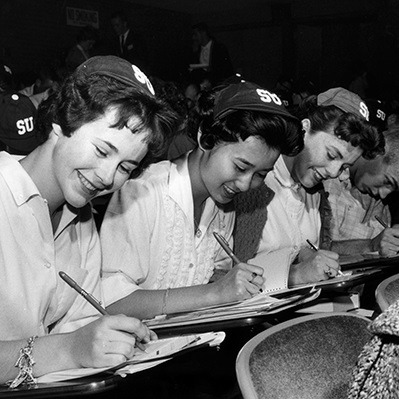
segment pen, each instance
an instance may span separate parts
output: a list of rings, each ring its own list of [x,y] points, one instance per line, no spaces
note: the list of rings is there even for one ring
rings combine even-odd
[[[71,287],[74,289],[81,295],[93,306],[103,315],[108,315],[107,311],[101,306],[101,303],[90,294],[81,287],[69,276],[64,272],[60,270],[59,274],[62,279]]]
[[[216,239],[221,246],[230,258],[237,264],[241,262],[233,252],[224,237],[223,237],[219,234],[217,232],[213,232],[214,235]]]
[[[236,264],[241,263],[241,262],[231,249],[228,243],[225,238],[216,232],[213,232],[213,235],[224,250],[233,261]],[[252,273],[252,278],[251,283],[254,278],[256,278],[257,274],[256,273]],[[263,292],[262,287],[259,291],[259,292]]]
[[[318,251],[320,249],[308,239],[306,240],[307,242],[314,251]]]
[[[109,315],[109,313],[102,307],[100,302],[93,296],[86,291],[81,287],[69,276],[64,272],[60,270],[59,274],[62,279],[72,288],[74,289],[81,295],[93,306],[103,315]],[[142,343],[138,342],[136,336],[136,346],[142,351],[147,353],[145,347]]]
[[[317,246],[308,239],[306,240],[307,242],[314,251],[318,251],[320,249]],[[340,276],[344,276],[344,275],[340,269],[337,269],[337,274]]]
[[[382,220],[377,214],[375,217],[375,219],[383,226],[381,227],[387,228],[389,227],[387,223]]]

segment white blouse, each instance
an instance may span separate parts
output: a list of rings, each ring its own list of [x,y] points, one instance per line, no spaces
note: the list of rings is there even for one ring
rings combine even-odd
[[[78,210],[67,205],[63,207],[59,226],[54,234],[47,204],[28,174],[21,165],[6,152],[0,152],[0,159],[0,336],[2,340],[20,339],[35,335],[44,335],[50,332],[63,332],[75,330],[98,317],[99,313],[81,296],[59,277],[58,272],[64,271],[87,291],[101,300],[100,269],[101,257],[100,244],[89,205]]]
[[[225,254],[213,236],[214,230],[231,241],[234,219],[234,212],[224,212],[211,198],[207,199],[196,234],[194,236],[194,215],[191,185],[188,169],[188,153],[175,161],[164,161],[151,165],[141,178],[127,181],[120,191],[113,195],[104,217],[100,233],[103,255],[103,287],[107,305],[128,295],[139,288],[150,289],[162,289],[198,285],[208,283],[216,268],[231,268],[231,261]]]
[[[318,246],[321,223],[319,208],[320,202],[320,194],[308,194],[301,185],[293,181],[282,156],[280,156],[271,172],[266,176],[265,183],[274,191],[275,195],[267,209],[267,220],[263,230],[259,248],[255,257],[247,262],[264,267],[265,271],[264,276],[266,280],[266,289],[274,290],[287,287],[289,268],[303,246],[309,246],[306,241],[308,239]]]

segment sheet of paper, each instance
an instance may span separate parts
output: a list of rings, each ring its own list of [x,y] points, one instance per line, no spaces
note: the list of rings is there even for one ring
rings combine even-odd
[[[145,344],[147,353],[138,350],[133,358],[115,367],[99,368],[84,368],[65,370],[47,374],[38,378],[38,383],[48,383],[68,380],[98,374],[105,371],[114,372],[118,374],[130,374],[150,368],[171,359],[175,355],[183,350],[206,344],[210,346],[219,345],[225,339],[225,333],[221,331],[219,332],[213,332],[178,336],[156,340]]]
[[[315,290],[312,286],[305,292],[298,293],[294,289],[294,295],[288,294],[284,297],[278,299],[265,293],[259,294],[252,298],[235,305],[215,307],[191,312],[180,313],[160,316],[145,322],[152,329],[192,325],[236,319],[262,315],[268,313],[275,313],[281,309],[285,309],[296,304],[301,301],[309,301],[317,298],[321,290]]]

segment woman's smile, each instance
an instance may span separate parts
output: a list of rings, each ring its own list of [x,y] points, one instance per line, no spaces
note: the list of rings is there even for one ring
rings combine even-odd
[[[78,173],[77,171],[78,177],[82,185],[84,191],[88,193],[91,196],[93,196],[97,194],[97,193],[102,190],[98,188],[93,185],[82,173],[78,171]]]

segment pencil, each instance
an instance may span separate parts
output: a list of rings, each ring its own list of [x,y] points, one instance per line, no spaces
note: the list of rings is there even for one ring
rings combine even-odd
[[[383,226],[381,227],[387,228],[389,227],[386,222],[385,222],[377,215],[376,214],[375,219]]]
[[[233,262],[237,264],[241,262],[234,253],[231,249],[224,237],[223,237],[219,234],[217,232],[213,232],[214,235],[216,239],[221,246],[227,254],[233,261]]]
[[[81,287],[69,276],[64,272],[60,270],[59,274],[62,279],[72,288],[74,289],[81,295],[94,307],[103,315],[109,315],[109,313],[102,307],[100,302],[92,295],[90,294]],[[142,351],[147,353],[145,347],[142,343],[137,341],[137,336],[136,338],[136,346]]]

